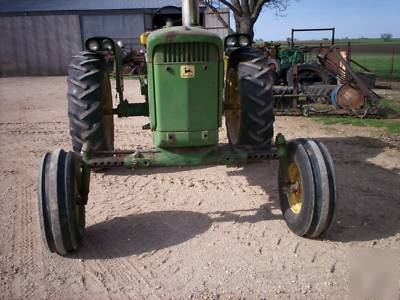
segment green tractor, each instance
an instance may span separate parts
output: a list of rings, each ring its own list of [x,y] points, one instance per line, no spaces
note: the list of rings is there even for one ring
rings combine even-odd
[[[123,96],[123,86],[119,46],[107,37],[92,38],[86,41],[86,50],[73,57],[69,67],[68,86],[68,112],[73,151],[57,150],[45,153],[41,161],[38,197],[40,221],[44,241],[50,251],[64,256],[79,249],[83,238],[85,226],[85,206],[88,200],[90,176],[90,170],[115,167],[142,168],[177,166],[220,165],[242,165],[253,162],[275,159],[280,161],[278,182],[281,210],[288,227],[297,235],[312,238],[318,237],[328,230],[335,212],[336,192],[335,174],[332,160],[325,146],[316,140],[300,139],[287,142],[281,133],[274,138],[273,124],[274,120],[273,76],[263,53],[251,47],[250,37],[243,35],[233,35],[225,39],[225,48],[222,40],[216,35],[200,27],[198,0],[182,0],[182,26],[167,26],[148,35],[146,45],[147,76],[142,78],[142,92],[147,100],[142,103],[129,103]],[[153,132],[154,149],[114,150],[114,114],[119,117],[148,116],[150,121],[148,128]],[[112,51],[115,58],[116,70],[116,85],[119,101],[118,107],[113,107],[111,87],[104,54]],[[219,144],[219,131],[224,115],[230,144]],[[224,49],[229,53],[227,72],[224,71]]]

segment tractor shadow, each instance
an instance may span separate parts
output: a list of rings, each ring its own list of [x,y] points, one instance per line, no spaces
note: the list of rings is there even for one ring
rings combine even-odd
[[[361,137],[351,137],[347,138],[317,138],[326,145],[335,163],[338,197],[336,209],[336,217],[330,229],[321,239],[342,242],[371,241],[394,236],[400,233],[400,155],[398,151],[393,158],[397,163],[391,165],[379,156],[387,148],[396,148],[395,146],[377,139]],[[270,199],[278,201],[274,204],[279,207],[279,195],[277,189],[277,183],[278,163],[271,168],[264,167],[267,171],[260,169],[254,172],[253,167],[259,168],[262,164],[246,166],[239,171],[228,173],[234,176],[241,175],[246,177],[249,184],[262,187],[269,195]],[[265,177],[259,175],[264,173]]]
[[[226,222],[235,223],[255,223],[265,221],[282,219],[281,214],[276,214],[276,210],[279,209],[278,200],[270,198],[268,202],[258,207],[248,209],[201,212],[189,211],[154,211],[146,213],[133,214],[122,217],[118,217],[95,224],[86,228],[85,238],[82,246],[78,253],[72,255],[71,258],[96,259],[109,259],[119,257],[125,257],[133,255],[147,255],[156,251],[187,242],[208,231],[213,224]],[[244,172],[253,178],[259,176],[259,182],[263,181],[263,189],[270,191],[276,189],[276,176],[263,164],[254,164],[246,167],[244,171],[235,167],[228,170],[230,177],[234,174],[240,175]],[[213,167],[207,166],[198,166],[194,167],[175,167],[132,170],[121,168],[110,169],[99,171],[107,175],[128,176],[133,173],[141,175],[145,175],[180,172],[190,170],[199,170]]]
[[[217,211],[205,213],[201,213],[189,211],[156,211],[147,213],[135,214],[111,219],[91,226],[86,229],[86,236],[82,247],[78,253],[71,255],[71,258],[96,259],[107,259],[152,253],[153,252],[186,242],[206,232],[211,227],[213,223],[230,222],[241,223],[254,223],[262,221],[275,219],[281,217],[270,213],[271,208],[266,204],[258,208],[254,209],[230,211]]]
[[[400,169],[396,163],[391,165],[378,156],[387,148],[394,148],[391,144],[372,138],[351,137],[347,138],[319,138],[329,150],[335,163],[338,195],[336,218],[330,230],[321,238],[337,242],[371,241],[394,236],[400,232]],[[262,163],[250,164],[241,168],[229,168],[227,172],[228,176],[244,176],[250,185],[261,187],[269,195],[269,201],[261,207],[249,210],[246,215],[242,215],[244,211],[220,211],[204,213],[189,211],[158,211],[115,218],[88,227],[86,231],[86,239],[80,251],[72,257],[91,259],[103,259],[148,253],[186,242],[204,233],[215,223],[219,222],[254,223],[269,220],[282,219],[281,215],[272,214],[273,209],[279,208],[279,199],[277,183],[278,161],[271,161]],[[102,171],[106,174],[125,176],[135,173],[148,175],[153,174],[178,172],[188,170],[209,168],[205,167],[161,168],[134,171],[123,169],[114,169]],[[397,157],[392,160],[396,161]]]
[[[324,138],[318,139],[325,144],[329,150],[335,163],[338,195],[336,218],[333,225],[324,238],[329,240],[342,242],[363,241],[371,241],[397,235],[400,231],[400,171],[399,164],[400,160],[399,147],[390,162],[379,156],[388,148],[395,149],[397,147],[378,139],[363,137],[351,137],[349,138]]]

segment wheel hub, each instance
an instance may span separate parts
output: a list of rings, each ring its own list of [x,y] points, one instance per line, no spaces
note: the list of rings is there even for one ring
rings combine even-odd
[[[230,139],[233,144],[236,144],[238,141],[240,129],[240,117],[241,113],[240,102],[240,95],[237,75],[235,70],[231,69],[228,74],[227,77],[226,90],[227,88],[226,102],[226,107],[230,108],[226,112],[226,118],[228,134]]]
[[[289,187],[288,192],[288,199],[290,207],[293,213],[298,214],[300,213],[302,206],[302,189],[301,178],[299,170],[297,166],[294,162],[291,162],[288,167],[288,183]]]

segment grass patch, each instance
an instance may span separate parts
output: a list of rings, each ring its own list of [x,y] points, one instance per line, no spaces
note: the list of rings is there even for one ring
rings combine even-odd
[[[358,126],[364,127],[369,126],[367,127],[385,128],[388,132],[392,134],[396,134],[400,133],[400,96],[390,96],[390,98],[382,99],[379,105],[380,112],[386,119],[364,119],[352,117],[345,117],[325,116],[313,117],[313,121],[314,120],[325,125],[333,125],[338,124]]]
[[[392,59],[393,59],[391,54],[353,54],[352,59],[364,66],[376,74],[378,79],[385,79],[400,80],[400,55],[396,55],[394,60],[393,67],[393,74],[392,71]],[[354,65],[355,69],[358,68]]]
[[[386,118],[400,118],[400,96],[395,97],[391,96],[388,96],[391,98],[382,99],[380,102],[380,113]]]
[[[312,119],[325,125],[331,125],[338,124],[358,126],[364,127],[369,126],[369,127],[386,128],[389,133],[394,134],[400,133],[400,119],[365,119],[350,117],[335,117],[328,116],[324,117],[316,117]]]

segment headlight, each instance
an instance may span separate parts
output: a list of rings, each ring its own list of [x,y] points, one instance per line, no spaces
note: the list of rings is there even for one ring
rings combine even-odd
[[[108,50],[106,51],[111,51],[113,49],[113,45],[112,41],[108,39],[104,39],[102,42],[102,45],[103,49]]]
[[[231,47],[232,47],[236,46],[237,42],[237,41],[236,37],[232,36],[233,37],[228,37],[226,40],[226,46]]]
[[[99,43],[97,42],[99,41],[93,40],[92,40],[88,42],[88,46],[89,50],[94,51],[98,51],[100,47]]]
[[[248,46],[250,43],[249,37],[245,36],[241,36],[239,39],[239,45],[242,47]]]

